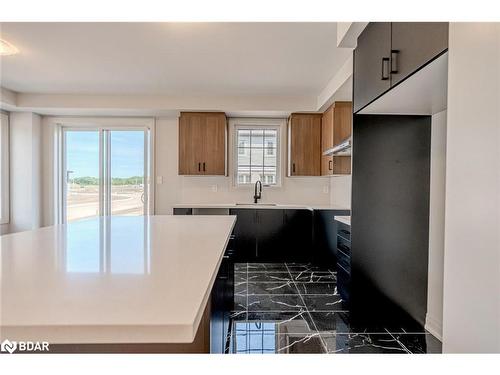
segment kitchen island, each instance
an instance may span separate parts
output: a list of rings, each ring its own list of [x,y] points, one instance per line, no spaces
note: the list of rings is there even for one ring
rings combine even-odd
[[[130,217],[120,216],[95,218],[8,235],[1,236],[1,260],[0,341],[48,341],[52,352],[208,352],[210,294],[226,247],[236,220],[234,216],[167,216]]]

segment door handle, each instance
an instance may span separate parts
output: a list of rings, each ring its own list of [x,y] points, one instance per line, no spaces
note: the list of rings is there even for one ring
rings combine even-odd
[[[205,164],[207,163],[203,162],[203,170],[205,173],[206,169],[206,165]]]
[[[381,80],[388,80],[389,78],[390,69],[389,68],[390,59],[386,57],[385,57],[383,58],[382,59],[382,67],[381,76]]]
[[[329,170],[333,170],[333,161],[331,160],[329,160]]]
[[[400,51],[398,50],[391,50],[391,69],[390,73],[398,73],[398,56]]]
[[[198,170],[200,173],[201,169],[201,163],[198,163]]]
[[[295,168],[295,163],[292,163],[292,173],[295,173],[296,169]]]

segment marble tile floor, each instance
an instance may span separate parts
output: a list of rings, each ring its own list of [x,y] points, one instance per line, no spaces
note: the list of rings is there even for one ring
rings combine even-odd
[[[407,332],[403,328],[397,329],[355,327],[349,324],[349,312],[343,304],[336,287],[336,272],[308,264],[286,263],[235,263],[234,268],[234,304],[231,313],[231,331],[228,338],[228,352],[240,354],[291,353],[396,353],[408,354],[441,353],[441,343],[428,332]]]

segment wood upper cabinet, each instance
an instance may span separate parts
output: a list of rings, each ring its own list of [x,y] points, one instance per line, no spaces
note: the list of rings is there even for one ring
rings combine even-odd
[[[321,133],[322,144],[321,153],[333,147],[334,143],[334,106],[333,104],[323,113],[322,120],[322,135]],[[321,155],[321,175],[324,176],[333,175],[333,157]]]
[[[226,175],[226,141],[227,121],[224,113],[197,112],[182,112],[179,119],[179,175]]]
[[[351,135],[352,121],[352,102],[336,102],[324,112],[322,118],[322,153],[327,150],[340,143]],[[324,176],[342,174],[351,174],[351,156],[327,156],[321,155],[321,175]]]
[[[321,175],[321,124],[322,114],[312,114],[294,113],[290,115],[288,127],[289,127],[289,176],[317,176]]]

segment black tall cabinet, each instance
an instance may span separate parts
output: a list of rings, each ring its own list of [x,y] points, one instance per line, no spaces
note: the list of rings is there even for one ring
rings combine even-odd
[[[353,134],[353,160],[351,228],[352,300],[355,306],[362,309],[376,305],[379,310],[384,306],[383,301],[387,301],[387,306],[395,305],[394,311],[380,311],[382,317],[393,319],[391,312],[398,313],[396,307],[423,326],[427,307],[427,289],[429,222],[430,158],[431,116],[355,115]]]

